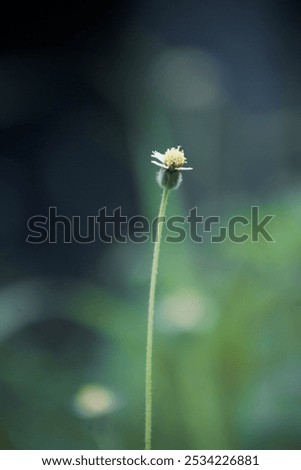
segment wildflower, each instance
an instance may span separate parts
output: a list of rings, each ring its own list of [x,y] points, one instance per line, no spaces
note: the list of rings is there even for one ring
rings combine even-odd
[[[154,319],[155,295],[159,260],[160,246],[162,238],[162,224],[158,223],[155,243],[154,248],[152,268],[151,269],[148,311],[147,341],[146,350],[146,371],[145,394],[145,450],[151,449],[152,426],[152,362]],[[157,177],[157,181],[163,189],[161,199],[157,221],[165,220],[166,207],[170,190],[178,188],[182,179],[181,170],[193,170],[189,167],[184,167],[184,164],[187,162],[183,151],[178,145],[177,149],[173,147],[166,150],[165,155],[153,150],[151,157],[156,159],[151,162],[160,167]]]
[[[160,167],[160,170],[157,175],[157,181],[159,185],[163,188],[172,189],[177,189],[182,181],[182,175],[179,173],[183,170],[192,170],[192,167],[183,167],[188,162],[184,154],[184,151],[180,149],[180,145],[177,148],[173,147],[166,150],[165,154],[162,154],[156,151],[153,151],[151,157],[156,159],[160,161],[151,160],[152,163]]]
[[[152,160],[151,162],[169,171],[169,172],[187,170],[192,170],[192,168],[183,166],[187,161],[183,150],[180,150],[180,146],[176,147],[178,148],[173,147],[166,150],[165,154],[162,154],[156,151],[153,151],[151,157],[157,159],[160,163],[156,161]]]

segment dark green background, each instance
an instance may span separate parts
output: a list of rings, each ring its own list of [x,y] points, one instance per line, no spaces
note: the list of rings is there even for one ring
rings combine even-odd
[[[150,152],[181,144],[194,171],[185,173],[181,188],[170,196],[168,215],[185,215],[194,206],[202,216],[220,215],[224,221],[237,214],[249,217],[251,205],[259,205],[261,213],[276,215],[268,228],[276,242],[211,244],[207,236],[203,244],[193,243],[189,238],[180,244],[163,244],[157,289],[154,367],[154,414],[153,447],[159,449],[299,449],[301,437],[300,254],[300,169],[300,105],[300,2],[289,1],[140,1],[99,2],[94,8],[87,3],[14,7],[4,15],[5,24],[1,31],[0,84],[0,213],[1,217],[0,278],[0,446],[4,449],[143,449],[144,417],[144,373],[147,300],[152,251],[152,244],[62,244],[28,245],[26,222],[34,214],[47,215],[49,206],[57,206],[59,214],[89,216],[106,206],[109,213],[120,205],[123,214],[156,217],[161,193],[155,181],[156,168],[150,164]],[[96,398],[87,393],[92,384],[100,394]]]

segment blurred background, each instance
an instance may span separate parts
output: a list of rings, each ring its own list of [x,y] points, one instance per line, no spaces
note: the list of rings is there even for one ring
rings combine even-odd
[[[188,239],[179,245],[165,243],[161,254],[156,309],[154,372],[154,414],[153,447],[157,449],[301,449],[301,328],[300,309],[301,121],[300,2],[291,0],[115,1],[103,0],[92,6],[86,2],[34,5],[12,6],[2,18],[0,53],[0,213],[1,217],[0,278],[0,448],[5,449],[141,449],[144,444],[144,377],[147,301],[152,252],[151,243],[72,244],[27,244],[27,220],[35,214],[48,216],[48,206],[57,206],[59,214],[89,216],[106,206],[108,212],[121,205],[123,215],[156,217],[161,195],[155,180],[156,168],[150,164],[150,152],[181,144],[194,171],[185,173],[181,188],[171,195],[167,215],[185,215],[194,206],[202,216],[219,215],[224,221],[237,214],[249,217],[251,205],[259,205],[261,215],[275,214],[268,228],[276,243],[258,242],[211,244],[207,238],[202,245]]]

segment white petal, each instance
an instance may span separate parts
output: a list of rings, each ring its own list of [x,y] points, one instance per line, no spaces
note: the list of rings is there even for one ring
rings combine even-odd
[[[162,164],[164,161],[164,155],[156,151],[153,151],[151,157],[154,158],[158,159]]]
[[[167,169],[169,168],[165,165],[152,160],[151,163],[155,164],[156,165],[165,169]]]
[[[188,167],[182,167],[178,169],[180,170],[178,171],[187,170],[191,170],[194,168]]]

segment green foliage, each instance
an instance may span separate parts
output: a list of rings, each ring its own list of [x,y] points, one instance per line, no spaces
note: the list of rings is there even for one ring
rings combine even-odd
[[[220,245],[197,245],[188,240],[179,245],[167,244],[163,245],[159,276],[156,317],[154,361],[154,448],[212,449],[217,448],[298,448],[300,441],[300,371],[301,359],[300,334],[300,313],[301,297],[299,288],[300,260],[298,219],[293,216],[299,200],[287,198],[262,209],[276,215],[271,230],[276,243],[259,242],[236,245],[228,241]],[[63,283],[58,287],[45,282],[43,293],[45,302],[56,307],[47,318],[32,305],[34,315],[24,324],[17,315],[13,326],[2,339],[0,352],[2,357],[0,373],[2,410],[0,436],[2,448],[39,449],[143,448],[145,347],[148,280],[142,273],[151,267],[150,247],[138,247],[126,245],[111,248],[105,260],[124,273],[122,289],[118,290],[113,278],[108,277],[106,289],[90,283]],[[75,406],[75,396],[88,383],[100,384],[116,396],[116,406],[105,408],[101,415],[84,416]],[[6,296],[4,316],[9,314],[15,300]],[[19,299],[20,309],[32,284],[23,287]],[[127,271],[136,269],[136,276],[126,276]]]

